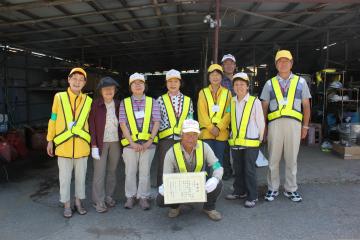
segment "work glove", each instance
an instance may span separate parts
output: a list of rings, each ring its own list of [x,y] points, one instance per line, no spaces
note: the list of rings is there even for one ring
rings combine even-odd
[[[159,186],[158,191],[160,195],[164,196],[164,188],[163,184]]]
[[[100,148],[95,147],[93,148],[91,148],[91,154],[93,159],[100,160],[99,149]]]
[[[209,193],[215,190],[219,181],[217,178],[213,177],[212,177],[206,181],[205,188],[206,192]]]

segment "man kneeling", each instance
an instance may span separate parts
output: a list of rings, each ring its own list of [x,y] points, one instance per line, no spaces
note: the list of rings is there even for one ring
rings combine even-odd
[[[204,202],[203,211],[211,220],[218,221],[222,219],[221,213],[215,210],[215,205],[217,198],[221,193],[222,185],[221,181],[223,173],[223,168],[216,157],[214,153],[208,144],[198,139],[200,132],[199,123],[191,118],[183,122],[180,142],[173,145],[167,152],[164,161],[163,174],[176,173],[198,172],[205,171],[206,165],[212,169],[212,176],[206,182],[205,187],[207,195],[207,202]],[[157,197],[157,202],[159,206],[164,207],[162,206],[170,207],[168,215],[171,218],[177,217],[180,213],[180,204],[164,205],[164,188],[162,184],[159,188],[159,193]]]

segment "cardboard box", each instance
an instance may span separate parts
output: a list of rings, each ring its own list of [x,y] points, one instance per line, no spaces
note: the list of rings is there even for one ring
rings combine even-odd
[[[342,145],[334,143],[333,146],[333,152],[336,154],[341,156],[344,160],[353,159],[360,160],[360,146],[358,145],[354,145],[350,147],[346,147]]]

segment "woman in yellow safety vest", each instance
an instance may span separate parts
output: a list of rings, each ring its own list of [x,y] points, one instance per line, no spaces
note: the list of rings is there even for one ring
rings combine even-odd
[[[212,64],[208,69],[208,77],[210,82],[209,86],[200,90],[199,95],[197,108],[199,121],[201,130],[200,139],[204,140],[211,147],[222,166],[223,164],[223,160],[225,145],[229,135],[228,127],[230,122],[230,110],[228,109],[231,99],[231,92],[227,89],[221,86],[221,83],[223,75],[223,70],[221,66],[217,64]]]
[[[193,118],[193,104],[191,99],[180,92],[181,81],[181,75],[179,71],[173,69],[166,72],[166,84],[168,92],[159,97],[157,100],[160,107],[161,117],[159,132],[158,156],[159,160],[158,164],[157,181],[158,186],[162,185],[163,168],[163,164],[166,152],[176,143],[179,141],[180,137],[181,127],[184,120],[191,118]]]
[[[125,164],[125,193],[127,200],[124,207],[131,210],[138,199],[140,207],[144,210],[150,209],[150,205],[149,201],[150,195],[150,168],[155,152],[155,147],[154,143],[157,143],[157,134],[160,123],[160,113],[158,105],[155,99],[149,97],[144,94],[145,88],[145,78],[143,74],[135,73],[129,77],[129,83],[132,96],[124,99],[120,104],[119,117],[119,121],[123,136],[121,143],[124,147],[123,152],[123,157]],[[137,182],[137,171],[139,178]]]
[[[235,172],[234,189],[233,193],[226,196],[226,200],[233,200],[242,198],[246,198],[244,206],[250,208],[254,207],[258,198],[257,192],[256,171],[255,163],[259,153],[259,147],[263,137],[265,127],[265,123],[261,103],[256,97],[249,95],[249,79],[246,73],[241,72],[234,75],[232,83],[236,94],[232,99],[230,106],[231,124],[231,133],[229,141],[233,158],[233,165]]]
[[[85,182],[88,157],[90,153],[90,138],[88,121],[88,117],[91,107],[92,99],[81,91],[86,84],[87,74],[82,68],[73,68],[68,77],[69,88],[63,92],[56,93],[52,107],[52,113],[48,125],[47,142],[48,140],[47,151],[48,155],[52,157],[56,155],[58,158],[60,193],[60,200],[64,205],[64,210],[63,215],[66,219],[72,217],[72,212],[70,199],[71,181],[73,169],[75,174],[75,207],[80,216],[87,213],[80,200],[85,199]]]

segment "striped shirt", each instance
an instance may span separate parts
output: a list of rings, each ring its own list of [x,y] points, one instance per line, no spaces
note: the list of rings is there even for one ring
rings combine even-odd
[[[154,98],[153,100],[153,106],[151,116],[150,127],[149,131],[151,132],[154,124],[154,122],[159,122],[161,119],[160,113],[159,106],[156,100]],[[145,95],[143,95],[141,99],[137,99],[133,96],[131,96],[132,105],[133,107],[133,111],[144,111],[145,113]],[[120,105],[119,116],[119,123],[126,123],[127,126],[130,131],[130,128],[126,114],[124,105],[124,101],[121,101]],[[144,118],[137,118],[136,121],[139,132],[143,131],[142,130],[142,126]]]
[[[161,95],[157,100],[158,103],[160,107],[161,117],[161,121],[159,131],[161,131],[170,128],[170,124],[167,113],[166,108]],[[180,93],[174,96],[170,96],[171,102],[175,111],[175,116],[176,114],[178,118],[180,114],[181,116],[183,106],[182,105],[184,97],[183,93],[178,92]],[[190,100],[189,112],[187,118],[188,119],[193,119],[193,113],[194,113],[192,100]]]

